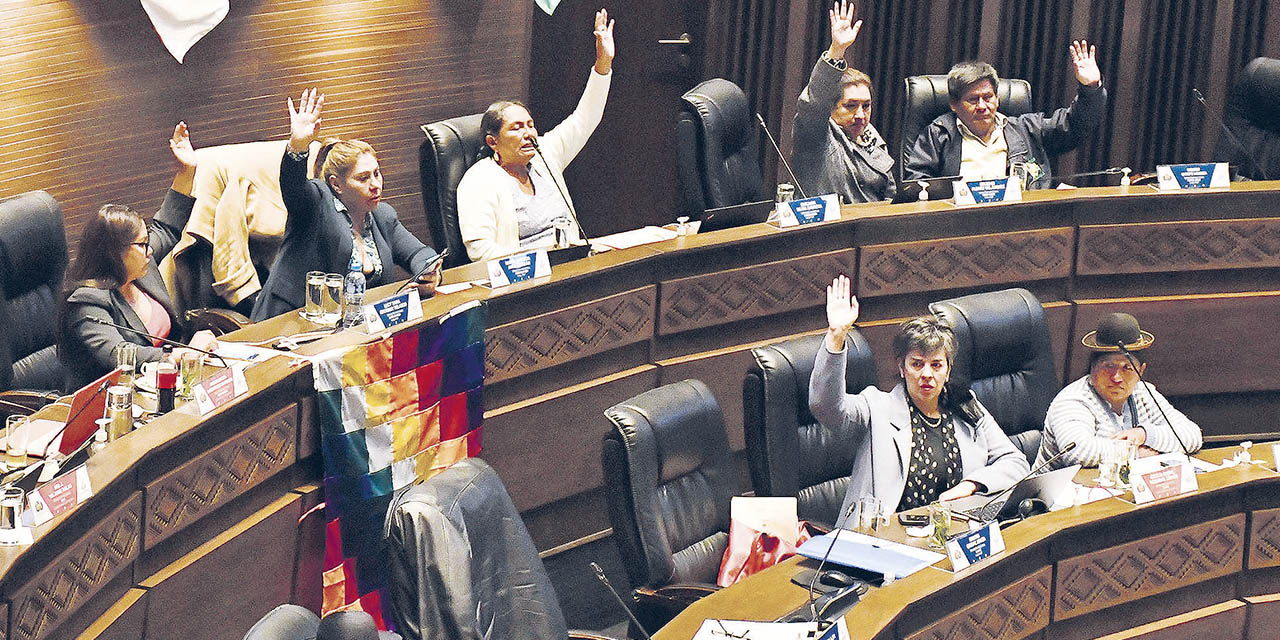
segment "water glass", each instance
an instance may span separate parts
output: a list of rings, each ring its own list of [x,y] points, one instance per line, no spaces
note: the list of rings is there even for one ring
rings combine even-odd
[[[1135,444],[1125,441],[1118,441],[1114,444],[1118,452],[1118,456],[1116,477],[1117,479],[1116,486],[1123,489],[1130,488],[1132,462],[1137,458],[1138,448]]]
[[[109,443],[130,432],[133,426],[132,401],[131,390],[127,387],[117,385],[109,388],[107,392],[106,412],[111,421],[107,434]]]
[[[341,316],[343,297],[344,276],[340,274],[326,274],[324,280],[325,293],[322,302],[322,316],[319,323],[329,325],[336,325]]]
[[[782,203],[790,201],[794,198],[795,188],[791,183],[781,183],[777,185],[776,194],[776,203]]]
[[[929,547],[937,549],[941,549],[945,547],[950,535],[952,521],[950,509],[946,505],[939,502],[928,505],[928,512],[930,520],[933,526],[933,532],[929,540]]]
[[[28,463],[27,450],[31,431],[27,428],[28,422],[28,417],[19,415],[11,415],[6,418],[5,426],[6,450],[12,464],[17,468],[26,467]]]
[[[203,377],[203,371],[205,356],[198,354],[194,355],[188,355],[179,361],[180,385],[178,391],[178,397],[188,401],[194,398],[194,389]]]
[[[137,359],[137,345],[131,342],[123,341],[118,344],[114,350],[116,366],[121,372],[121,382],[127,384],[131,382],[136,369]]]
[[[1098,485],[1102,487],[1112,487],[1117,484],[1119,468],[1123,451],[1122,443],[1107,443],[1102,448],[1099,466]]]
[[[308,320],[317,321],[321,319],[323,313],[322,309],[326,274],[320,271],[308,271],[305,276],[306,290],[305,306],[303,314]]]
[[[10,532],[21,528],[20,518],[23,508],[25,493],[20,487],[9,486],[0,491],[0,530]],[[11,535],[0,537],[0,545],[15,545],[20,542]]]

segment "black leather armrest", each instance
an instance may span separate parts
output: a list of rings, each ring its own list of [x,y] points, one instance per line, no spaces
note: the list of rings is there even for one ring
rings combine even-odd
[[[244,315],[233,310],[213,308],[201,308],[187,311],[185,317],[192,332],[209,329],[216,335],[222,335],[249,325],[251,321]]]
[[[61,395],[57,392],[47,391],[10,390],[0,392],[0,412],[9,415],[30,415],[42,407],[58,399]]]

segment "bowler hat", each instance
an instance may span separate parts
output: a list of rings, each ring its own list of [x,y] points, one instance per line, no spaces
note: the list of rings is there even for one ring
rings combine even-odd
[[[1089,349],[1097,351],[1119,351],[1121,344],[1127,351],[1135,351],[1145,349],[1154,342],[1154,337],[1151,333],[1141,330],[1137,321],[1132,315],[1125,313],[1109,313],[1100,318],[1096,329],[1086,334],[1082,339],[1082,344]]]

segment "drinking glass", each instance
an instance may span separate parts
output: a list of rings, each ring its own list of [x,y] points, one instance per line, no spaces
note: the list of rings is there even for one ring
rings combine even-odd
[[[0,491],[0,529],[8,534],[0,537],[0,545],[11,546],[19,544],[19,540],[10,532],[22,528],[20,517],[22,512],[25,495],[23,490],[19,487],[9,486]]]
[[[121,384],[130,384],[133,378],[137,362],[137,344],[125,341],[118,344],[114,350],[116,366],[121,372]]]
[[[1102,487],[1111,487],[1117,484],[1120,462],[1123,452],[1122,443],[1111,442],[1106,444],[1102,449],[1099,465],[1098,485]]]
[[[794,198],[795,188],[791,183],[781,183],[777,185],[775,203],[784,203],[790,201]]]
[[[857,529],[865,533],[876,534],[881,516],[881,505],[880,500],[874,497],[866,496],[859,499],[857,511]]]
[[[203,377],[204,355],[188,355],[180,360],[180,384],[178,397],[188,401],[194,398],[194,388]]]
[[[341,317],[343,294],[344,276],[340,274],[327,274],[324,279],[325,293],[323,299],[321,324],[336,325]]]
[[[939,549],[945,548],[947,540],[949,539],[952,520],[950,510],[946,505],[939,502],[928,504],[928,512],[930,520],[933,525],[933,532],[929,540],[929,547]]]
[[[111,422],[108,431],[108,441],[113,441],[126,434],[133,429],[132,400],[132,395],[129,388],[122,386],[112,386],[107,391],[106,413]]]
[[[11,464],[16,468],[24,468],[28,465],[27,448],[31,432],[27,429],[28,417],[19,415],[11,415],[6,418],[5,426],[6,448]]]
[[[305,276],[306,290],[305,306],[303,316],[310,320],[319,321],[322,317],[322,310],[326,273],[319,271],[308,271]]]
[[[1137,458],[1138,448],[1135,444],[1125,441],[1119,441],[1114,444],[1118,451],[1117,472],[1116,474],[1117,480],[1116,486],[1125,490],[1130,487],[1132,462]]]

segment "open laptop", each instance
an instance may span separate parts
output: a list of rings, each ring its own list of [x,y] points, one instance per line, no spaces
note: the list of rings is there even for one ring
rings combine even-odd
[[[68,455],[90,438],[97,429],[96,420],[104,415],[107,388],[118,383],[122,372],[116,369],[78,390],[72,397],[67,415],[71,423],[39,418],[29,420],[24,427],[27,444],[27,455],[41,458],[50,453],[52,445],[57,444],[57,452],[61,455]],[[0,446],[7,450],[7,442],[0,437]]]
[[[746,225],[766,222],[776,208],[776,202],[769,200],[709,209],[704,211],[698,233],[703,233],[737,227]]]
[[[1015,519],[1018,515],[1018,505],[1026,498],[1039,498],[1049,504],[1068,487],[1081,466],[1077,464],[1031,477],[1025,478],[1006,492],[1007,497],[993,501],[991,496],[972,496],[956,500],[950,503],[951,509],[979,522]]]

